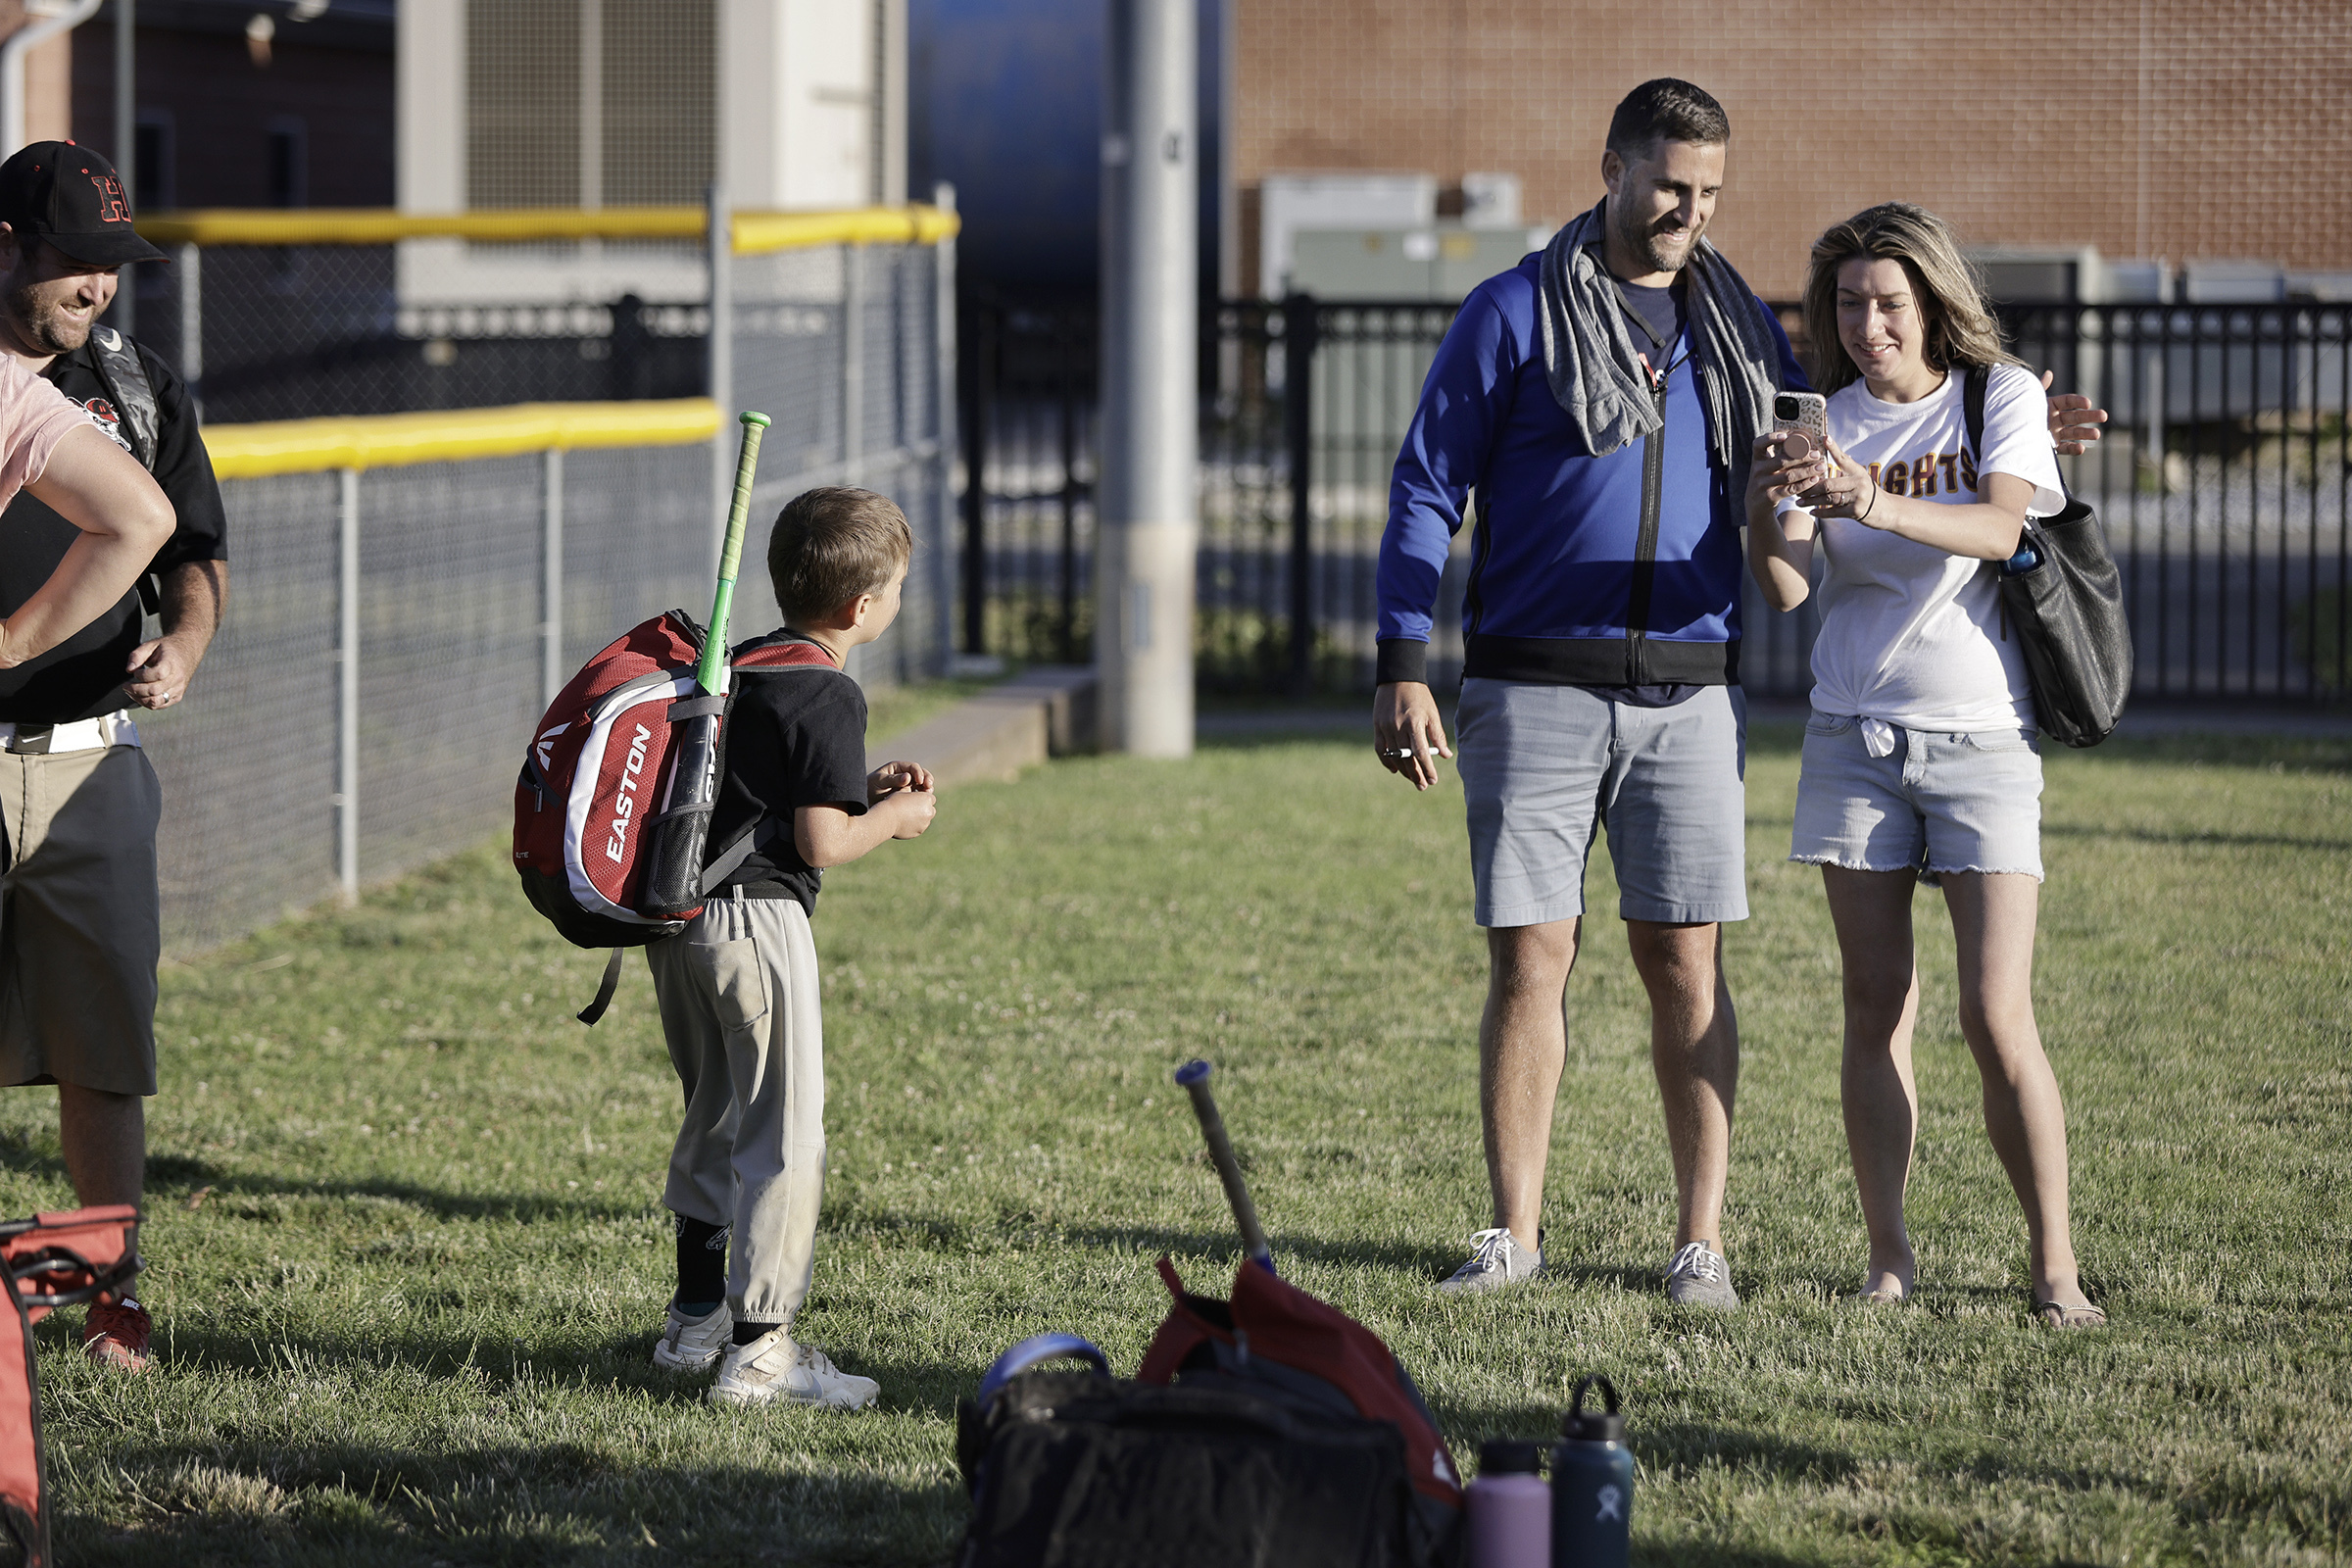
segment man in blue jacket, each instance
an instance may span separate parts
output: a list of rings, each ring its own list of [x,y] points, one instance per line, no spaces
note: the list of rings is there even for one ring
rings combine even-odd
[[[1719,1240],[1738,1068],[1737,1021],[1721,968],[1721,924],[1744,916],[1743,701],[1739,688],[1742,500],[1754,442],[1770,424],[1773,393],[1808,386],[1780,323],[1703,235],[1723,182],[1730,125],[1719,103],[1692,84],[1665,77],[1640,85],[1616,108],[1601,164],[1606,198],[1521,264],[1472,292],[1440,347],[1396,463],[1381,558],[1376,741],[1384,765],[1426,790],[1448,748],[1425,672],[1432,612],[1450,542],[1474,491],[1472,563],[1464,598],[1465,665],[1457,721],[1480,925],[1488,929],[1492,978],[1480,1037],[1483,1124],[1494,1218],[1444,1290],[1486,1290],[1532,1277],[1542,1268],[1540,1210],[1552,1112],[1565,1054],[1564,987],[1578,950],[1586,857],[1596,827],[1606,825],[1633,959],[1652,1004],[1652,1065],[1660,1087],[1678,1192],[1678,1227],[1665,1284],[1674,1301],[1726,1308],[1739,1304]]]

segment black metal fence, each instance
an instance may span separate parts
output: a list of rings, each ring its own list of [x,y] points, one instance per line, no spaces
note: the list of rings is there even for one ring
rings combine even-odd
[[[2003,314],[2013,347],[2029,364],[2110,410],[2106,440],[2066,466],[2070,484],[2098,507],[2127,586],[2142,696],[2305,702],[2352,697],[2352,306],[2286,304],[2043,307]],[[1452,307],[1423,303],[1332,303],[1297,298],[1285,302],[1226,301],[1203,313],[1199,667],[1204,689],[1287,693],[1368,689],[1373,675],[1376,565],[1392,463]],[[960,644],[966,651],[1080,662],[1091,657],[1095,329],[1091,310],[1020,311],[966,302],[963,334],[963,445],[967,467]],[[1749,591],[1743,610],[1742,678],[1756,695],[1801,697],[1808,689],[1813,611],[1775,614]],[[1458,676],[1466,530],[1447,567],[1433,645],[1433,679],[1448,685]]]

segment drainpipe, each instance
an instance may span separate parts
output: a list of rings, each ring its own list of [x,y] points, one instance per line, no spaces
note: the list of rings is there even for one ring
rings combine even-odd
[[[99,10],[103,0],[29,0],[26,10],[29,21],[0,44],[0,146],[8,155],[26,145],[25,111],[25,55],[34,47],[90,20]]]

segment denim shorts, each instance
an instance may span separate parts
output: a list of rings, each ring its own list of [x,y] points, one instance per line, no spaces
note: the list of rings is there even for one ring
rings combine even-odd
[[[2036,731],[2026,727],[1972,733],[1936,733],[1894,728],[1891,754],[1871,756],[1861,718],[1829,716],[1814,711],[1805,729],[1790,859],[1870,871],[1916,870],[1925,884],[1937,885],[1938,873],[1984,872],[2042,875],[2039,838],[2042,774]]]
[[[1664,923],[1713,923],[1746,918],[1744,836],[1744,698],[1738,687],[1710,686],[1673,707],[1644,709],[1572,686],[1472,678],[1464,680],[1458,711],[1458,767],[1465,793],[1475,886],[1475,920],[1482,927],[1517,927],[1580,916],[1585,910],[1584,882],[1591,842],[1604,825],[1620,890],[1620,918]]]

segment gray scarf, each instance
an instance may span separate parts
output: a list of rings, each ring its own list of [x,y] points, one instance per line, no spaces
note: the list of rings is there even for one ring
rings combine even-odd
[[[1557,231],[1541,263],[1540,314],[1547,383],[1588,456],[1604,456],[1661,429],[1663,422],[1642,374],[1619,296],[1598,253],[1605,206],[1597,205]],[[1711,453],[1732,478],[1735,495],[1744,490],[1754,442],[1771,424],[1771,403],[1780,381],[1779,348],[1771,321],[1742,277],[1703,237],[1695,246],[1684,273],[1698,385],[1707,416]]]

